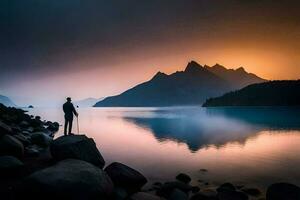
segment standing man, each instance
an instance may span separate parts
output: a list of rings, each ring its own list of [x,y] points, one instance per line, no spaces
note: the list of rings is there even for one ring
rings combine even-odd
[[[64,135],[70,135],[72,131],[73,113],[77,118],[78,116],[78,114],[73,105],[71,102],[71,98],[69,97],[67,97],[67,102],[63,104],[63,110],[65,114],[65,122],[64,131]],[[67,128],[69,125],[68,134],[67,133]]]

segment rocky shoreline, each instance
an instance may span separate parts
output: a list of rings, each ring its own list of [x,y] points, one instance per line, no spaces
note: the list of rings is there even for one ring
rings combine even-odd
[[[148,181],[146,177],[136,170],[121,163],[115,162],[106,165],[105,161],[97,148],[93,139],[83,135],[62,136],[58,138],[54,139],[54,134],[59,130],[59,124],[56,122],[44,121],[38,116],[30,116],[20,109],[6,107],[0,103],[0,199],[79,199],[136,200],[243,200],[257,199],[261,200],[265,199],[270,200],[300,200],[300,187],[287,183],[275,183],[268,187],[266,194],[255,188],[248,188],[245,186],[236,186],[230,183],[224,183],[215,189],[211,189],[196,185],[191,185],[191,178],[186,174],[182,173],[174,177],[174,181],[162,183],[158,182],[145,186]]]

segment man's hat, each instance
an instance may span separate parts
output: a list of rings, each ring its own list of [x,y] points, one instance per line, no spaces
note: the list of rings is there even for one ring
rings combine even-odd
[[[71,101],[71,97],[69,97],[65,98],[69,101]]]

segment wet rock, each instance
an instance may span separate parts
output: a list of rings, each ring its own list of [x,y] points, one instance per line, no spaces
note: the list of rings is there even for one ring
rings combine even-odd
[[[0,156],[0,177],[4,178],[15,177],[16,177],[23,174],[24,172],[24,164],[18,159],[12,156]]]
[[[105,165],[105,162],[102,156],[98,150],[94,141],[94,140],[89,138],[84,135],[72,135],[70,136],[62,136],[52,141],[50,148],[51,153],[54,159],[59,160],[63,160],[69,158],[77,159],[86,161],[91,163],[101,168]]]
[[[168,198],[173,190],[176,189],[178,189],[186,193],[187,193],[192,190],[192,186],[189,185],[179,181],[175,181],[171,182],[167,182],[163,184],[161,188],[157,191],[157,195]]]
[[[230,183],[225,183],[221,185],[217,188],[218,193],[219,192],[226,190],[230,190],[235,191],[236,189],[234,185]]]
[[[300,188],[297,186],[292,184],[286,183],[275,183],[268,187],[266,195],[266,200],[299,200],[300,198]]]
[[[112,193],[113,189],[113,183],[104,171],[89,163],[84,161],[71,159],[67,159],[58,163],[55,165],[45,169],[36,172],[27,177],[17,189],[16,194],[18,199],[29,199],[34,200],[41,199],[54,200],[52,199],[77,200],[89,199],[94,200],[105,199],[109,197]]]
[[[248,200],[248,196],[245,193],[237,191],[226,189],[224,190],[218,191],[218,195],[217,196],[219,200]]]
[[[53,139],[46,134],[42,132],[34,132],[36,133],[32,133],[31,136],[31,142],[34,144],[45,147],[49,146],[52,140]]]
[[[191,182],[191,179],[189,175],[182,173],[181,173],[176,176],[176,180],[180,181],[187,184]]]
[[[8,135],[5,135],[0,138],[0,155],[9,155],[14,156],[18,158],[22,158],[24,153],[24,147],[22,143],[18,140],[12,136]]]
[[[137,192],[138,191],[147,183],[147,179],[139,172],[121,163],[115,162],[104,168],[106,169],[105,170],[112,180],[115,185],[118,186],[125,188],[129,193]]]
[[[0,122],[0,137],[4,135],[9,134],[9,135],[12,134],[12,129],[10,128],[11,127],[1,121]]]
[[[255,188],[243,188],[242,191],[247,194],[253,196],[258,196],[262,193],[261,192],[259,189]]]
[[[188,195],[184,192],[176,188],[171,192],[171,193],[168,199],[169,200],[186,200],[188,199]]]
[[[134,194],[128,199],[133,200],[162,200],[161,198],[155,195],[150,194],[145,192],[139,192]]]

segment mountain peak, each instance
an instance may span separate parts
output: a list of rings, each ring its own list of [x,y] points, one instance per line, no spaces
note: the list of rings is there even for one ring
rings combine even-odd
[[[236,69],[236,71],[241,72],[246,72],[244,68],[242,67],[240,67]]]
[[[217,63],[213,66],[211,67],[217,69],[227,70],[224,66]]]
[[[194,61],[190,61],[192,62],[189,62],[185,70],[185,72],[192,72],[199,71],[199,69],[203,68],[201,65]]]
[[[158,72],[154,75],[152,79],[160,78],[165,77],[168,75],[164,73],[159,71],[160,72]]]

